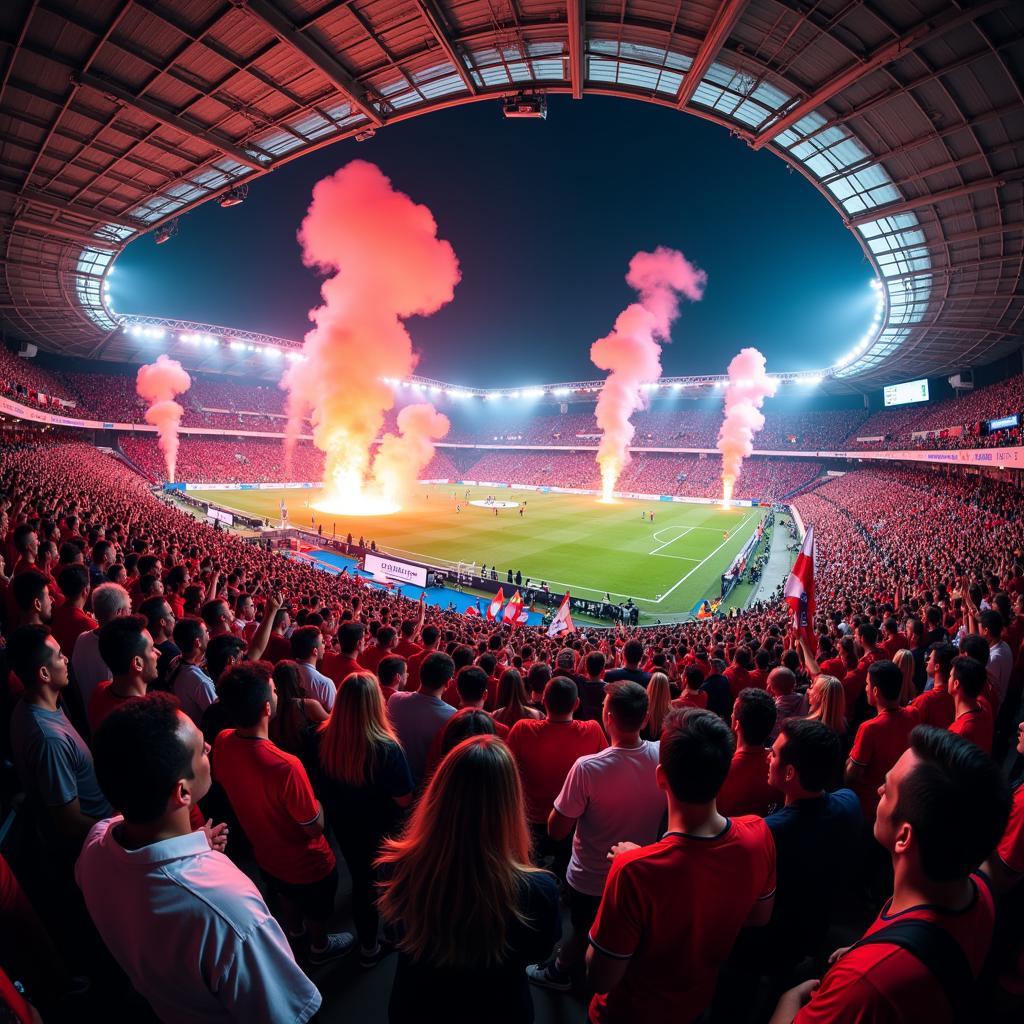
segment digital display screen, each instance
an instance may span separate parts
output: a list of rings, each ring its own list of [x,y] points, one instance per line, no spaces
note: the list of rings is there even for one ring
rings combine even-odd
[[[989,432],[1010,428],[1014,428],[1020,425],[1020,414],[1016,414],[987,421],[987,428]]]
[[[926,401],[929,399],[929,387],[927,378],[884,387],[883,393],[884,397],[884,405],[887,407]]]

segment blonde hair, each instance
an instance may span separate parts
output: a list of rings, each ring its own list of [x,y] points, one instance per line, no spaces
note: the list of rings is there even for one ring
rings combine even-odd
[[[378,905],[382,918],[402,932],[398,947],[418,961],[441,967],[487,967],[504,961],[509,953],[508,934],[513,918],[528,924],[520,909],[524,876],[537,870],[530,865],[530,844],[519,774],[510,751],[497,736],[474,736],[453,747],[437,768],[401,837],[385,840],[377,865],[383,868]]]
[[[337,697],[329,718],[319,726],[319,760],[324,773],[333,780],[355,786],[363,785],[371,779],[380,755],[388,744],[399,744],[398,739],[386,715],[381,689],[376,677],[369,672],[350,673],[338,688]]]
[[[647,733],[653,740],[660,737],[663,721],[671,706],[672,699],[668,676],[662,672],[654,672],[651,677],[647,690],[648,696],[648,722],[646,727]]]
[[[807,697],[812,707],[808,719],[819,721],[841,736],[846,731],[845,702],[845,694],[842,684],[835,676],[820,674],[815,677]],[[814,705],[816,699],[818,706]]]
[[[899,697],[899,706],[904,706],[910,703],[916,696],[916,688],[914,684],[915,663],[912,651],[905,649],[898,650],[893,658],[894,664],[901,670],[903,681]]]

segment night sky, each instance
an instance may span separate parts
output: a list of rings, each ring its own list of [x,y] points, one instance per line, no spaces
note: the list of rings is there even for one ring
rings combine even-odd
[[[547,121],[504,121],[495,102],[476,103],[383,128],[369,143],[342,142],[300,159],[251,184],[248,202],[225,211],[212,202],[182,218],[179,236],[159,248],[149,235],[133,243],[118,261],[110,284],[117,312],[170,316],[298,338],[307,329],[307,310],[318,302],[319,277],[302,265],[295,235],[316,181],[356,157],[376,162],[399,189],[429,207],[460,259],[463,275],[453,302],[430,318],[409,320],[423,374],[466,386],[518,386],[602,376],[588,359],[591,342],[609,331],[618,312],[636,296],[623,280],[632,253],[661,244],[676,248],[709,273],[704,301],[685,305],[662,358],[665,374],[723,372],[733,353],[751,343],[766,353],[769,371],[813,369],[829,364],[855,344],[872,317],[871,266],[832,208],[804,178],[766,151],[755,153],[719,126],[645,103],[591,97],[581,102],[551,96]]]

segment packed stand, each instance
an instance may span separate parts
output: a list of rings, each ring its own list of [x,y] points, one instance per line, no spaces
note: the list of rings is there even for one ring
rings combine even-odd
[[[131,1020],[310,1020],[317,1012],[348,1019],[359,1000],[365,1019],[531,1022],[538,988],[555,992],[554,1013],[604,1024],[650,1020],[788,1024],[881,1021],[1019,1020],[1024,981],[1018,902],[1024,894],[1024,788],[1011,791],[999,766],[1013,746],[1024,756],[1024,729],[1018,730],[1024,617],[1024,560],[1019,491],[990,479],[862,470],[824,484],[798,501],[818,535],[817,610],[803,635],[791,633],[787,608],[768,602],[738,616],[648,629],[582,630],[558,637],[453,613],[326,573],[201,523],[154,498],[140,479],[88,446],[43,440],[0,451],[0,531],[4,536],[5,736],[32,824],[2,888],[19,943],[0,945],[0,965],[38,1005],[43,1019],[89,1019],[113,1008]],[[389,993],[351,980],[394,957]],[[0,996],[28,1021],[32,1014],[0,975]]]

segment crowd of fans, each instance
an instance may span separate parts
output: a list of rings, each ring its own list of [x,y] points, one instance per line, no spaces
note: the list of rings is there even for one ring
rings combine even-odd
[[[204,524],[156,499],[139,476],[88,445],[28,433],[0,450],[0,620],[3,636],[5,793],[22,790],[9,863],[0,857],[0,1001],[17,1020],[87,1019],[115,1008],[125,1019],[303,1021],[347,1002],[351,974],[397,957],[389,1004],[371,1012],[395,1020],[530,1022],[536,987],[574,994],[597,1024],[655,1019],[716,1022],[1009,1021],[1019,1019],[1024,991],[1020,901],[1024,893],[1024,788],[1011,793],[1001,766],[1024,752],[1020,715],[1024,630],[1024,537],[1018,489],[1003,480],[898,468],[856,471],[818,484],[795,501],[817,536],[817,609],[805,634],[793,634],[785,606],[766,602],[738,616],[643,629],[585,630],[557,636],[454,613],[319,570]]]
[[[1024,375],[1019,374],[995,384],[962,393],[956,397],[869,412],[864,408],[791,410],[768,400],[765,424],[754,442],[759,450],[802,451],[989,447],[1020,443],[1021,427],[1011,427],[989,435],[984,426],[987,421],[1024,412]],[[441,401],[441,407],[452,423],[446,441],[459,444],[552,445],[593,444],[600,435],[592,404],[568,404],[564,413],[550,411],[553,407],[513,398],[497,403],[486,402],[483,415],[479,401]],[[19,358],[0,344],[0,387],[9,397],[35,405],[40,393],[75,402],[75,415],[110,422],[143,422],[145,404],[136,396],[134,371],[105,373],[47,370],[32,360]],[[258,383],[195,373],[189,391],[182,397],[184,426],[276,433],[285,432],[285,393],[273,383]],[[652,394],[652,406],[633,415],[634,446],[714,449],[721,422],[721,409],[683,398],[683,394]],[[402,390],[398,403],[423,400],[422,392]],[[395,430],[396,408],[386,413],[383,431]]]

